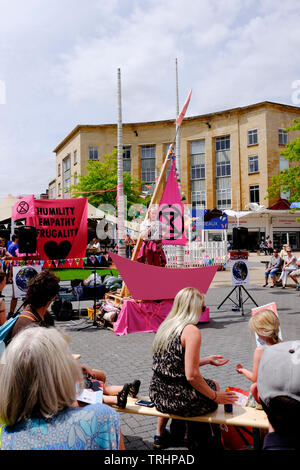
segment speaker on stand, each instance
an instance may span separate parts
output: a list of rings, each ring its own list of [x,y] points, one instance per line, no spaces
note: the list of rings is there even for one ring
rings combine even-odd
[[[234,227],[233,230],[233,238],[232,249],[235,250],[248,250],[248,228],[244,227]]]
[[[35,253],[37,249],[37,231],[36,227],[30,226],[21,226],[23,227],[19,227],[18,231],[19,241],[19,253],[24,253],[27,255],[30,253]]]

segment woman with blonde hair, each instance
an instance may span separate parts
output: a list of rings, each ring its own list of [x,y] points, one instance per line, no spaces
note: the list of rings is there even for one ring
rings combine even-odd
[[[24,329],[14,337],[0,358],[0,422],[5,424],[1,427],[0,436],[1,450],[72,450],[114,449],[123,448],[118,415],[111,407],[101,404],[88,405],[83,408],[73,407],[77,394],[83,386],[83,378],[81,366],[75,360],[63,335],[56,328],[46,328],[37,326]]]
[[[243,374],[247,379],[253,382],[250,388],[249,400],[248,401],[249,406],[256,406],[253,400],[253,396],[257,396],[255,395],[257,384],[258,370],[261,358],[265,348],[281,342],[279,335],[280,322],[276,314],[271,310],[267,309],[263,309],[254,314],[249,321],[249,326],[252,333],[256,333],[260,340],[260,346],[256,347],[254,353],[252,371],[249,371],[240,364],[236,365],[236,370],[239,374]]]
[[[170,413],[182,416],[198,416],[215,410],[219,404],[227,404],[234,403],[238,397],[232,392],[221,392],[218,383],[210,379],[203,379],[198,367],[208,364],[219,366],[229,362],[221,356],[214,355],[200,359],[201,333],[197,325],[201,315],[205,310],[204,297],[198,290],[192,287],[187,287],[178,292],[174,300],[172,309],[157,331],[153,345],[153,375],[150,387],[150,397],[159,412]],[[169,438],[165,428],[167,420],[159,417],[156,435],[154,437],[154,448],[164,448]]]

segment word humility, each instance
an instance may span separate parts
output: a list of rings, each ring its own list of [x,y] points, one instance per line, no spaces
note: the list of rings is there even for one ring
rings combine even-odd
[[[37,233],[40,238],[70,238],[75,237],[78,231],[78,228],[70,228],[75,226],[76,222],[74,215],[75,207],[48,207],[50,208],[37,207],[38,227],[48,227],[48,229],[38,228]],[[61,227],[61,229],[56,229],[56,227]]]

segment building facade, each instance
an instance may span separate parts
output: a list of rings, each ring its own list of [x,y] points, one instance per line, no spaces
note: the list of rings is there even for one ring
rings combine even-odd
[[[182,190],[186,201],[194,207],[210,209],[214,208],[223,209],[244,210],[251,201],[267,206],[273,205],[279,197],[287,197],[284,193],[278,194],[278,198],[268,199],[267,190],[271,183],[271,178],[287,167],[289,162],[279,156],[286,144],[298,136],[299,132],[286,132],[285,129],[293,124],[293,119],[300,119],[300,108],[266,101],[248,106],[197,116],[185,118],[181,126],[180,147],[180,161]],[[78,181],[78,177],[84,173],[88,161],[102,160],[103,155],[111,153],[117,144],[117,124],[105,124],[103,125],[79,125],[55,148],[56,160],[56,178],[49,186],[49,194],[54,194],[58,198],[70,197],[70,186]],[[175,138],[175,120],[123,124],[124,169],[153,188],[155,180],[163,162],[170,144]]]

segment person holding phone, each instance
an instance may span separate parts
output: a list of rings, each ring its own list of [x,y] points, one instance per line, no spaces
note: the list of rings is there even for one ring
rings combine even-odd
[[[216,410],[219,404],[233,404],[238,399],[234,392],[221,392],[218,383],[211,379],[204,379],[198,367],[209,364],[219,366],[227,364],[228,360],[218,355],[200,358],[201,334],[198,324],[200,317],[205,310],[204,297],[200,291],[192,287],[187,287],[178,292],[174,300],[172,309],[157,331],[153,345],[153,375],[150,385],[149,396],[159,412],[188,417],[202,415]],[[169,435],[166,429],[167,419],[158,417],[157,432],[154,437],[154,448],[163,448],[168,446]]]

